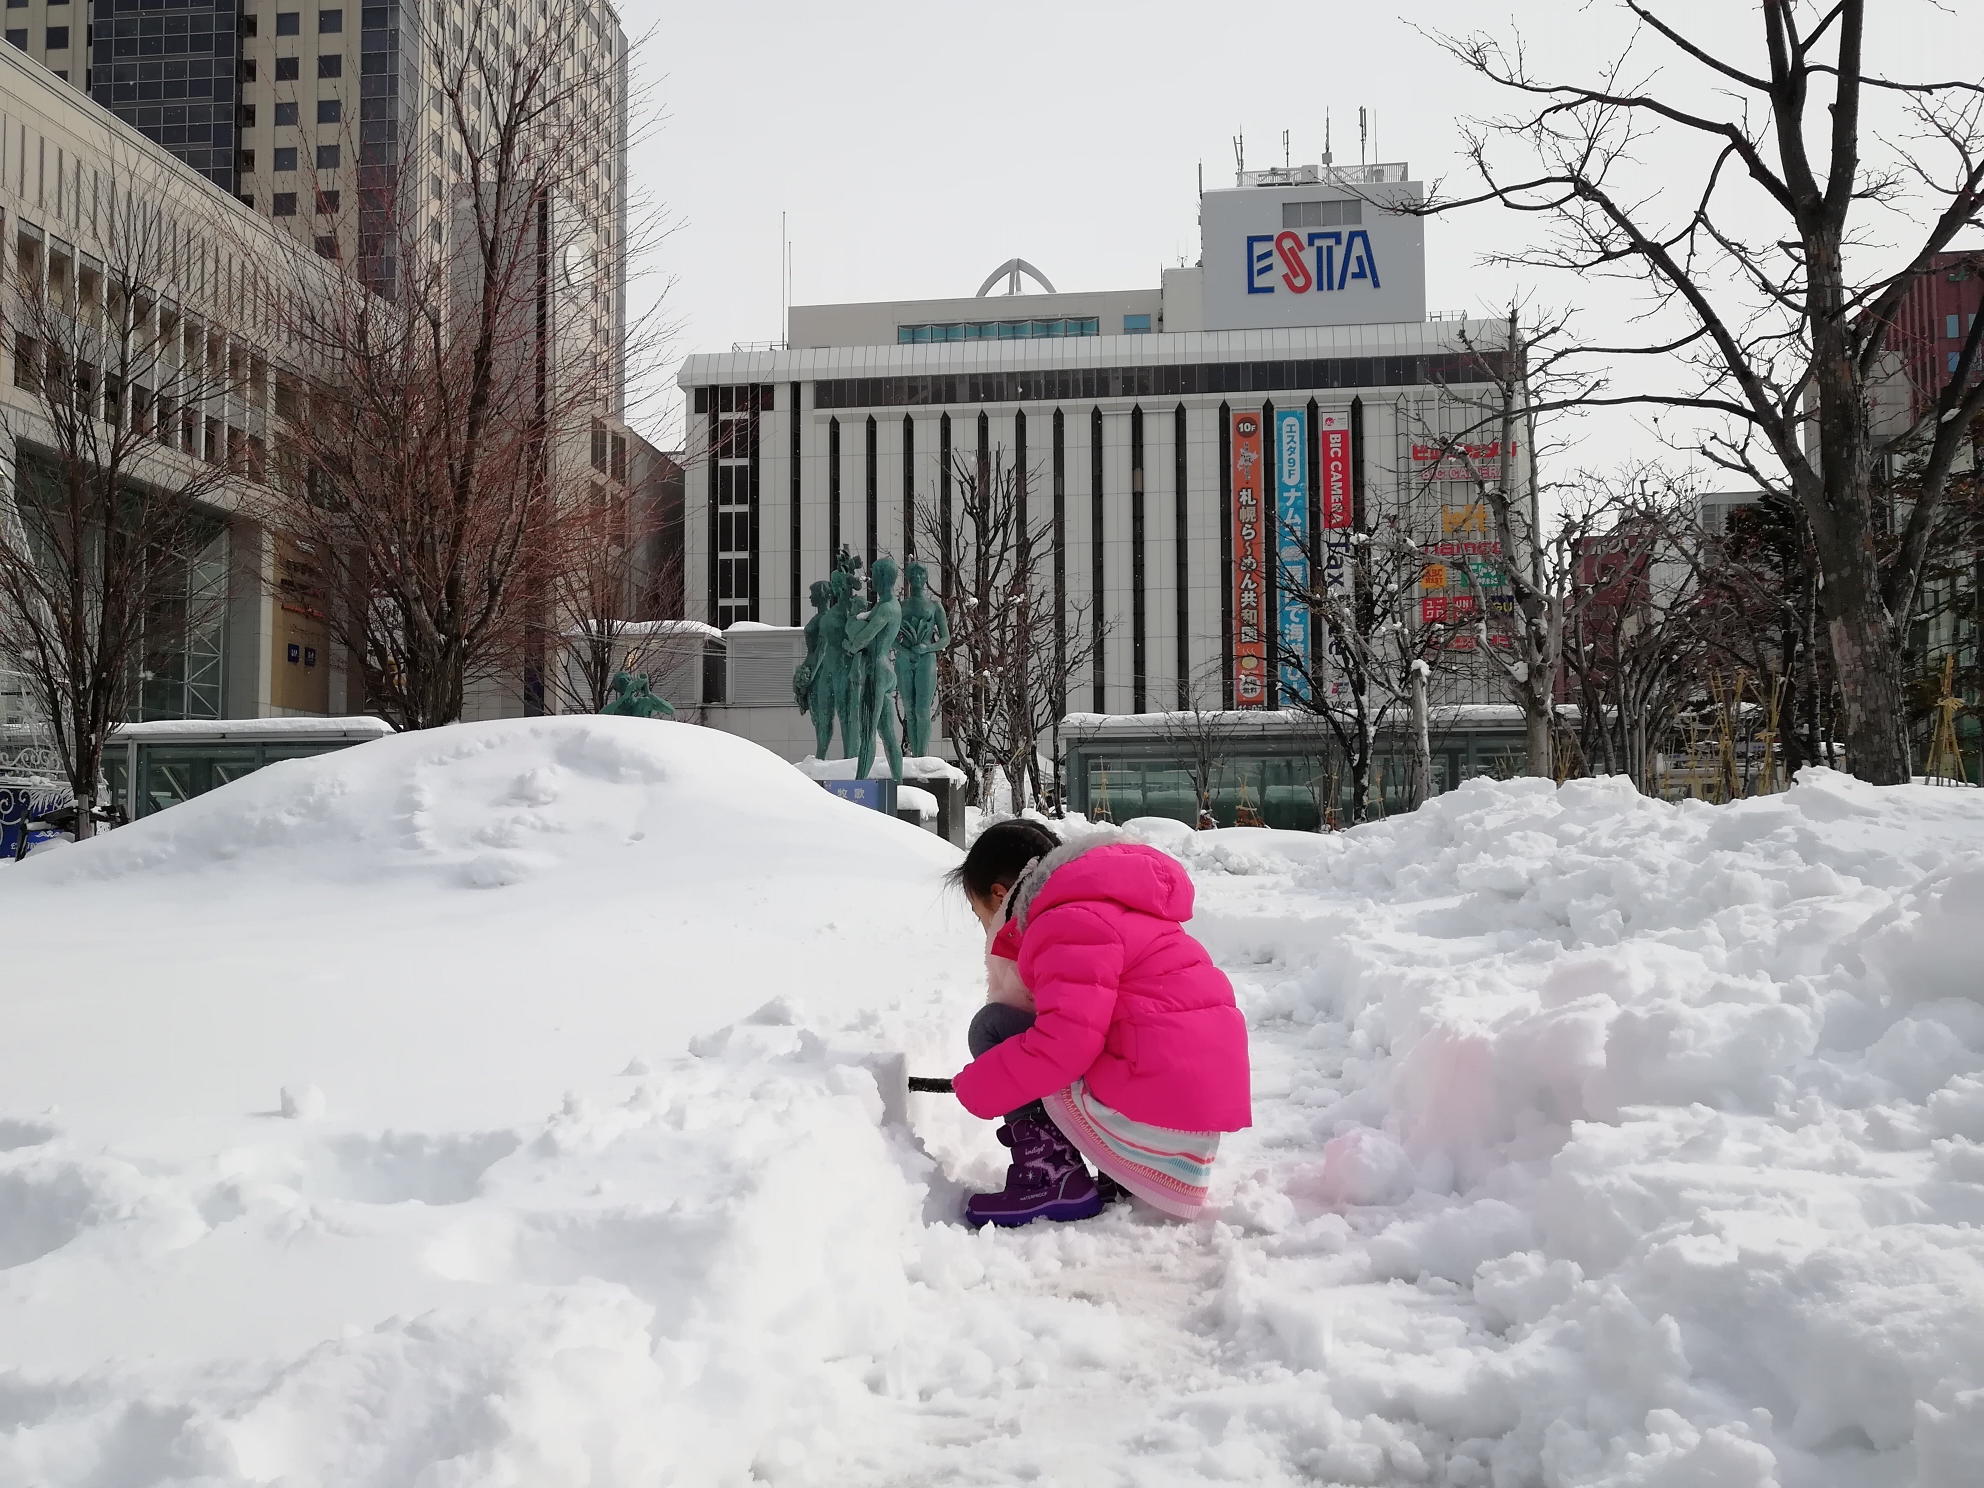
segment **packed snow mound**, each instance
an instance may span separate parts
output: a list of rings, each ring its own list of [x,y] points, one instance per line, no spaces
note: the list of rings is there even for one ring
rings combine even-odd
[[[664,857],[725,877],[737,869],[757,873],[765,854],[783,852],[813,837],[832,836],[857,878],[878,855],[948,862],[945,846],[872,811],[855,811],[757,744],[717,730],[661,721],[598,716],[568,716],[474,724],[394,735],[334,753],[279,763],[86,845],[84,849],[39,858],[21,877],[47,884],[231,870],[238,875],[396,884],[410,890],[432,883],[492,889],[575,868],[639,874]]]
[[[942,881],[958,852],[932,834],[834,797],[761,747],[715,730],[652,720],[576,716],[473,724],[383,738],[331,754],[279,764],[64,852],[20,864],[0,894],[0,926],[23,957],[13,978],[23,1033],[60,1040],[73,1018],[95,1017],[92,1057],[66,1069],[42,1063],[19,1041],[0,1041],[0,1086],[26,1108],[61,1102],[75,1122],[105,1124],[154,1109],[220,1116],[275,1108],[384,1122],[506,1123],[545,1109],[579,1073],[666,1052],[779,996],[834,1020],[947,974],[977,933]],[[67,963],[87,943],[86,975]]]
[[[391,740],[264,775],[8,877],[0,893],[11,949],[0,1065],[0,1483],[687,1485],[1080,1482],[1432,1485],[1443,1488],[1955,1488],[1984,1480],[1984,1016],[1978,1002],[1984,791],[1872,788],[1816,770],[1783,795],[1721,807],[1646,801],[1618,782],[1473,782],[1414,813],[1331,836],[1129,823],[1193,874],[1200,935],[1232,978],[1252,1037],[1256,1125],[1222,1144],[1211,1218],[1188,1227],[1125,1204],[1083,1224],[972,1234],[956,1222],[963,1190],[997,1184],[1005,1153],[947,1098],[909,1097],[910,1127],[888,1120],[890,1050],[923,1074],[955,1071],[982,987],[982,935],[937,881],[956,855],[933,838],[843,803],[734,740],[646,720],[539,720]]]

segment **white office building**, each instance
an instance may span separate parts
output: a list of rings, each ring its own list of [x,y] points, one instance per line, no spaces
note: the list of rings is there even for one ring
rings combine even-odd
[[[997,449],[1024,474],[1032,510],[1052,509],[1056,592],[1107,622],[1066,697],[1068,711],[1126,715],[1181,706],[1276,707],[1290,685],[1269,662],[1272,640],[1323,647],[1274,585],[1273,537],[1294,542],[1285,562],[1331,577],[1374,510],[1472,500],[1468,480],[1441,481],[1439,441],[1478,418],[1483,349],[1498,344],[1494,323],[1428,317],[1422,218],[1387,209],[1424,195],[1403,164],[1252,171],[1201,197],[1201,259],[1146,288],[1065,293],[1020,260],[996,271],[976,296],[952,300],[793,306],[785,346],[689,356],[678,377],[688,401],[685,613],[720,629],[800,626],[809,615],[808,590],[844,543],[861,560],[929,553],[928,514],[947,509],[956,458]],[[1481,668],[1457,668],[1448,701],[1484,699]],[[1467,519],[1430,516],[1426,528],[1464,538]],[[993,294],[1027,276],[1042,292]]]

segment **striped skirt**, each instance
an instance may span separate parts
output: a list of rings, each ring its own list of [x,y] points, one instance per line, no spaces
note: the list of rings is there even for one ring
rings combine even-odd
[[[1137,1196],[1176,1218],[1193,1219],[1202,1211],[1220,1139],[1219,1132],[1186,1132],[1139,1122],[1100,1102],[1081,1078],[1067,1088],[1044,1097],[1044,1103],[1055,1124],[1092,1164]]]

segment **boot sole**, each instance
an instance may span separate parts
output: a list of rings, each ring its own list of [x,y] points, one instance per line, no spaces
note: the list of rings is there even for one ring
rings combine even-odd
[[[965,1218],[968,1225],[976,1229],[988,1223],[1000,1227],[1019,1227],[1039,1219],[1064,1222],[1096,1217],[1105,1206],[1099,1193],[1091,1193],[1087,1198],[1076,1200],[1056,1200],[1039,1208],[1023,1212],[982,1216],[972,1214],[968,1209]]]

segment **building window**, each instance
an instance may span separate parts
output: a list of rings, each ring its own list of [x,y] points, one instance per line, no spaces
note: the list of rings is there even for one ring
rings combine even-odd
[[[257,63],[252,59],[244,59],[240,64],[240,80],[245,83],[251,83],[257,81]]]
[[[253,127],[256,123],[256,107],[252,104],[243,104],[241,108],[241,122],[244,127]]]
[[[1149,334],[1152,329],[1152,319],[1149,313],[1127,314],[1123,317],[1123,334]]]
[[[6,0],[6,8],[26,8],[27,0]]]
[[[1947,353],[1947,373],[1951,375],[1956,373],[1961,353],[1956,352]]]
[[[300,35],[300,12],[278,12],[276,16],[276,34],[279,36]]]
[[[279,127],[287,125],[297,125],[299,121],[299,105],[294,102],[277,102],[274,107],[274,124]]]
[[[271,215],[279,217],[295,216],[297,209],[297,195],[293,192],[279,192],[272,196]]]
[[[256,158],[253,149],[245,149],[240,152],[241,171],[245,174],[252,174],[255,170]]]
[[[319,56],[317,76],[321,79],[342,77],[342,54],[324,54]]]
[[[335,170],[340,166],[341,150],[338,144],[318,145],[316,152],[316,169],[321,170]]]
[[[898,325],[898,344],[914,344],[958,341],[1057,338],[1100,335],[1097,317],[1052,319],[940,323]]]
[[[339,210],[340,194],[337,190],[321,190],[316,193],[316,210],[321,215],[333,214]]]
[[[1948,314],[1946,318],[1946,339],[1957,339],[1960,334],[1960,316],[1956,314]]]
[[[300,75],[300,59],[294,56],[275,58],[274,80],[279,81],[297,80]]]
[[[278,147],[273,152],[274,161],[273,168],[276,173],[294,172],[298,166],[298,148],[293,147]]]
[[[239,35],[245,38],[251,38],[258,35],[258,24],[257,17],[251,13],[242,13],[237,20],[237,28]]]
[[[339,257],[338,245],[336,236],[316,236],[315,243],[315,250],[321,257],[334,260]]]
[[[1361,200],[1325,201],[1293,202],[1283,204],[1283,228],[1324,227],[1361,224]]]
[[[591,462],[594,469],[603,473],[607,470],[608,450],[608,437],[605,425],[600,421],[594,420],[591,427]]]
[[[20,49],[25,50],[28,45],[28,30],[24,29],[6,29],[5,34],[6,43]]]
[[[333,124],[341,122],[341,99],[320,99],[317,105],[317,123],[322,124]]]
[[[319,11],[319,34],[342,33],[342,21],[343,13],[341,9],[325,9]]]
[[[65,26],[47,28],[46,37],[46,46],[48,50],[66,50],[70,43],[70,28]]]

